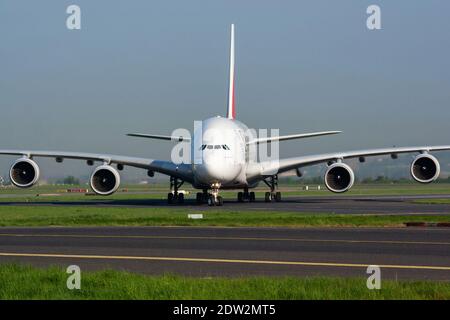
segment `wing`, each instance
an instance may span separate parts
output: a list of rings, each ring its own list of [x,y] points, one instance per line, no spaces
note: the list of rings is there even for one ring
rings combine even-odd
[[[273,175],[274,173],[282,173],[293,169],[325,162],[362,157],[366,157],[382,155],[395,155],[403,153],[425,152],[450,150],[450,145],[445,145],[443,146],[430,146],[408,147],[398,147],[374,149],[352,151],[332,153],[280,159],[278,162],[274,161],[268,161],[259,163],[259,168],[253,169],[250,177],[247,178],[253,179],[259,176]]]
[[[130,133],[126,135],[132,137],[137,137],[153,139],[165,140],[176,141],[180,141],[178,142],[185,141],[190,141],[190,137],[176,136],[158,135],[150,134],[134,133]]]
[[[283,141],[296,139],[300,139],[319,136],[327,135],[331,135],[341,133],[341,131],[325,131],[321,132],[308,133],[298,134],[280,136],[255,139],[248,142],[248,144],[271,143],[269,142],[278,141]]]
[[[142,158],[103,154],[86,153],[70,152],[46,151],[11,150],[0,150],[0,155],[11,155],[22,156],[30,158],[41,157],[54,158],[60,162],[64,159],[71,159],[84,160],[112,164],[119,164],[153,171],[176,177],[188,182],[192,182],[193,178],[191,166],[187,164],[180,164],[178,165],[170,161],[166,161]]]

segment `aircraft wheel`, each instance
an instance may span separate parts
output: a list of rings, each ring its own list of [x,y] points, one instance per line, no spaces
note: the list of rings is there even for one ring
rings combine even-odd
[[[277,202],[281,202],[281,192],[276,192],[275,197],[275,201]]]
[[[217,197],[216,205],[218,206],[222,206],[223,204],[223,198],[220,196]]]
[[[270,192],[266,192],[265,195],[265,202],[271,202],[272,200],[272,194]]]
[[[244,201],[243,192],[238,192],[237,197],[238,202],[242,202]]]
[[[167,200],[168,204],[172,204],[174,200],[174,195],[172,193],[168,193],[168,195]]]
[[[196,194],[196,200],[197,204],[202,204],[204,201],[203,197],[203,193],[200,193],[200,192]]]
[[[215,204],[215,200],[213,195],[210,195],[208,198],[208,205],[210,206],[214,206]]]
[[[256,198],[255,196],[255,192],[250,192],[249,197],[249,201],[251,202],[255,202]]]
[[[179,204],[183,204],[184,202],[184,195],[185,194],[182,193],[178,194],[177,200]]]

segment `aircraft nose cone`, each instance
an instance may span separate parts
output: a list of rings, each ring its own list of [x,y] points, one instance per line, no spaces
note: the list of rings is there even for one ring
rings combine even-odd
[[[240,172],[240,166],[229,162],[222,158],[215,159],[210,159],[206,162],[197,167],[197,171],[198,177],[203,183],[209,184],[218,182],[222,184],[232,181],[237,177]]]
[[[225,171],[223,167],[217,164],[208,164],[204,167],[206,167],[206,173],[207,175],[210,179],[219,181],[224,180],[225,176]]]

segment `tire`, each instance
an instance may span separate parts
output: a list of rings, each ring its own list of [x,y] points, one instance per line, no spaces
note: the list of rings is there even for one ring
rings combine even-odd
[[[251,202],[255,202],[256,199],[255,194],[254,192],[250,192],[249,197],[249,201]]]
[[[275,197],[275,201],[277,202],[281,202],[281,192],[276,192]]]
[[[220,196],[218,196],[217,199],[217,206],[222,206],[223,204],[223,198]]]
[[[184,195],[185,194],[182,193],[178,194],[177,201],[179,204],[183,204],[184,202]]]
[[[243,192],[238,192],[237,197],[238,202],[243,202],[244,200],[243,196]]]
[[[172,204],[174,200],[174,195],[172,193],[168,193],[168,195],[167,200],[168,204]]]
[[[215,204],[214,198],[212,195],[208,197],[208,205],[210,206],[214,206]]]
[[[203,193],[197,193],[196,196],[196,203],[198,204],[202,204],[203,202]]]
[[[265,202],[270,202],[272,201],[272,197],[270,192],[266,192],[265,195]]]

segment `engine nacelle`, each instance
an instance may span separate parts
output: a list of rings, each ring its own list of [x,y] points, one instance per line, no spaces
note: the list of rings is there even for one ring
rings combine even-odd
[[[120,185],[120,176],[117,170],[109,165],[101,165],[94,170],[90,178],[90,185],[93,191],[97,194],[106,196],[116,192]]]
[[[16,160],[13,164],[10,169],[9,175],[12,183],[16,186],[20,188],[28,188],[32,186],[39,180],[40,172],[39,166],[33,160],[26,158]]]
[[[353,171],[347,164],[341,163],[335,163],[330,165],[327,170],[324,177],[324,181],[327,188],[331,191],[336,193],[340,193],[344,192],[348,190],[353,186],[354,182],[354,175]]]
[[[422,183],[429,183],[435,181],[438,177],[440,173],[440,165],[438,160],[433,156],[429,154],[419,154],[413,161],[411,165],[410,171],[412,176],[417,182]]]

